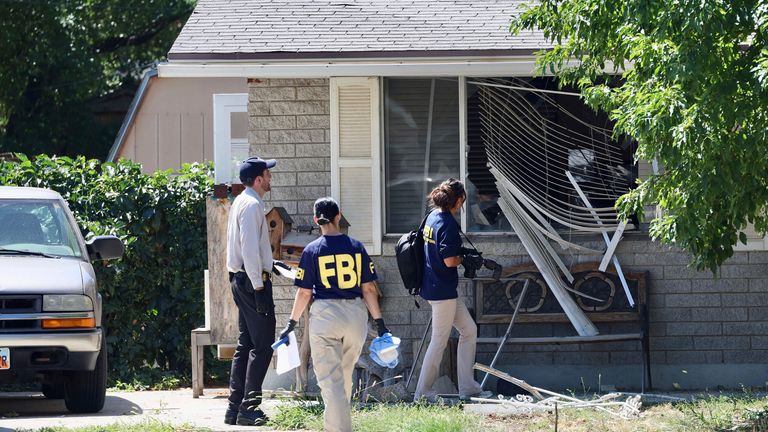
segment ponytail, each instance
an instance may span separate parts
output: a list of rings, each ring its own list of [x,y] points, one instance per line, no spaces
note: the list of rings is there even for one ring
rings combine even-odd
[[[459,199],[466,196],[464,185],[457,179],[453,178],[449,178],[433,189],[428,196],[431,206],[435,208],[439,208],[443,211],[449,211],[454,208]]]

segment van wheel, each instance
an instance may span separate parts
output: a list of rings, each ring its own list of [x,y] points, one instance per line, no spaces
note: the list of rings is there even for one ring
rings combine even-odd
[[[64,396],[66,408],[73,413],[91,413],[100,411],[104,406],[106,390],[107,366],[106,346],[102,339],[102,346],[96,362],[96,368],[92,371],[83,371],[69,372],[65,377]]]

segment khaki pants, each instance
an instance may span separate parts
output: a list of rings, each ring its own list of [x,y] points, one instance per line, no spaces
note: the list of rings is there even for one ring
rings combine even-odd
[[[352,387],[352,375],[354,367],[359,357],[367,336],[367,311],[361,298],[350,300],[318,300],[313,302],[310,311],[310,343],[313,366],[325,405],[324,418],[324,430],[331,432],[352,432],[350,403]]]
[[[460,334],[457,352],[457,366],[458,388],[460,396],[466,396],[478,393],[483,389],[474,379],[473,365],[475,360],[477,333],[477,327],[464,303],[455,299],[429,301],[432,309],[432,326],[431,339],[422,366],[414,398],[431,397],[435,395],[431,388],[438,376],[439,368],[452,328],[456,328]]]

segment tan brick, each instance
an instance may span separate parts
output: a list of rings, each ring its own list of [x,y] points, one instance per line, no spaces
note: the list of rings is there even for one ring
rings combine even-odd
[[[299,172],[297,179],[297,185],[321,185],[325,186],[330,185],[330,172]]]
[[[260,144],[251,146],[250,149],[253,153],[251,153],[263,158],[291,158],[295,157],[296,153],[295,145],[289,144],[271,145],[273,144]]]
[[[273,174],[271,183],[274,191],[274,187],[283,187],[296,186],[296,173],[290,172],[285,172],[281,173]]]
[[[270,85],[273,86],[324,86],[322,85],[329,86],[329,79],[295,79],[270,79]]]
[[[296,154],[304,157],[313,156],[317,156],[326,157],[330,156],[330,145],[327,141],[322,143],[302,144],[296,144]]]
[[[325,171],[325,162],[327,158],[295,158],[291,159],[286,159],[281,161],[272,172],[283,172],[287,171],[294,172],[323,171]]]
[[[270,115],[270,108],[268,102],[249,101],[248,108],[248,113],[250,116],[263,115]]]
[[[296,116],[296,127],[300,129],[326,129],[330,128],[330,116],[326,115],[307,115],[303,116]]]
[[[271,144],[292,143],[308,143],[313,142],[312,130],[272,130],[269,134],[269,141]]]
[[[252,101],[271,101],[296,100],[296,89],[293,87],[251,87],[249,93],[249,99]]]
[[[250,127],[252,131],[254,129],[259,130],[296,129],[296,116],[250,116]]]
[[[296,100],[329,100],[329,87],[325,86],[320,87],[298,87],[296,90]]]
[[[297,186],[295,187],[286,187],[274,188],[271,192],[273,200],[313,200],[324,195],[324,187],[312,186]]]
[[[255,145],[262,144],[267,144],[269,141],[269,132],[262,130],[251,130],[248,134],[248,142],[251,147]]]
[[[270,113],[274,115],[308,114],[329,114],[329,103],[326,101],[283,101],[281,102],[271,102],[270,107]]]

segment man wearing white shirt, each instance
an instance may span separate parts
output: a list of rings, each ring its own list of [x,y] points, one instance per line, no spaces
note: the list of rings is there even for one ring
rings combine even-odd
[[[263,197],[271,188],[271,174],[269,170],[276,165],[276,161],[250,157],[239,166],[239,177],[245,189],[232,203],[229,214],[227,237],[227,263],[234,300],[238,308],[239,337],[231,368],[229,406],[225,415],[225,423],[243,425],[263,425],[268,419],[259,408],[262,397],[262,384],[270,363],[273,352],[270,346],[275,337],[275,319],[271,275],[273,264],[268,225],[265,218],[265,208]]]

